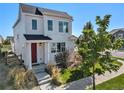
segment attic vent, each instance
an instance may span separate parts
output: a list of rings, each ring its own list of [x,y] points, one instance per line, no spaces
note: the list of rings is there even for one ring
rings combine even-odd
[[[35,13],[37,15],[43,15],[38,9],[37,7]]]

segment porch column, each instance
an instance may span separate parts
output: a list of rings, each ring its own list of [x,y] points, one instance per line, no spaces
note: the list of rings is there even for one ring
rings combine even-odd
[[[49,42],[45,42],[45,64],[48,64],[49,63],[50,53],[50,49]]]
[[[26,62],[27,60],[26,64],[27,62],[27,67],[29,70],[32,69],[32,65],[31,56],[31,43],[28,42],[27,45],[27,57],[26,60],[27,58]]]

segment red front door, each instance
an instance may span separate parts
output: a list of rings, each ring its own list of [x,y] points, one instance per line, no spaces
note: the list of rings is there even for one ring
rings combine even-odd
[[[32,63],[36,63],[37,61],[37,44],[36,43],[32,43],[31,46],[31,53],[32,59]]]

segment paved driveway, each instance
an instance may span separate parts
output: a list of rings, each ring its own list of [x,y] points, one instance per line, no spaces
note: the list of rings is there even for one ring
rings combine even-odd
[[[117,51],[113,51],[111,52],[113,56],[121,57],[124,58],[124,52]]]

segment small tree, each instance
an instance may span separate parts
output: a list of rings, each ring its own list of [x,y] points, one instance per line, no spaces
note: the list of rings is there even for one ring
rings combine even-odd
[[[10,45],[10,40],[7,39],[3,41],[3,44],[6,45]]]
[[[113,65],[113,60],[111,56],[111,54],[109,50],[113,49],[117,49],[121,47],[123,43],[122,40],[118,39],[118,40],[113,39],[112,35],[111,35],[106,31],[109,25],[109,20],[111,16],[112,15],[106,15],[102,20],[99,15],[98,17],[97,15],[96,20],[96,24],[98,27],[97,31],[96,32],[93,30],[93,26],[92,26],[91,22],[87,22],[83,29],[82,33],[78,39],[76,43],[78,47],[78,51],[81,56],[82,56],[84,68],[83,69],[87,70],[85,71],[90,71],[90,68],[92,68],[92,72],[90,73],[92,73],[93,83],[93,90],[95,90],[95,73],[99,74],[103,74],[106,72],[104,71],[109,71],[109,72],[113,71],[117,71],[119,68],[119,66],[118,66],[114,64]],[[96,64],[100,66],[100,68],[96,67]]]

